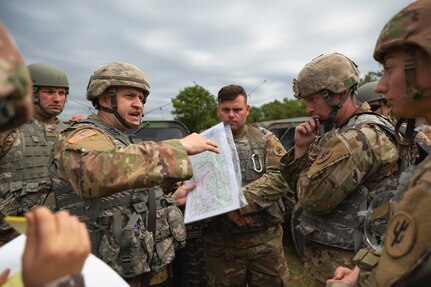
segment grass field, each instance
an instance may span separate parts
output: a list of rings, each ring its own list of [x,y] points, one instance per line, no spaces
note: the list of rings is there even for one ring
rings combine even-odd
[[[292,282],[292,287],[306,287],[313,286],[313,281],[311,277],[308,273],[304,268],[303,264],[294,246],[291,236],[285,231],[284,245],[284,249],[287,262],[289,269]]]

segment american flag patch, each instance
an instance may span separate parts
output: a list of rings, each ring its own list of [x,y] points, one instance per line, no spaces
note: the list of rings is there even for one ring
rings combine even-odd
[[[73,144],[74,144],[82,140],[92,136],[96,134],[96,132],[92,130],[84,130],[71,137],[73,138],[68,139],[68,143]]]

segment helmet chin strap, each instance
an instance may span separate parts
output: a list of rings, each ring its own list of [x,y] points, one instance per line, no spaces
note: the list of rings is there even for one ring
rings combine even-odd
[[[411,100],[429,96],[431,95],[431,88],[425,88],[420,85],[416,82],[416,66],[414,57],[412,51],[404,51],[404,68],[405,72],[406,92],[406,97]]]
[[[99,105],[99,109],[106,112],[111,113],[115,115],[116,119],[125,129],[129,129],[134,128],[128,124],[121,116],[118,112],[117,107],[118,107],[116,95],[116,88],[110,87],[112,88],[109,88],[108,92],[111,99],[111,105],[112,109],[110,108],[104,107],[101,105]]]
[[[350,91],[346,93],[339,103],[335,103],[328,90],[323,90],[321,93],[322,96],[331,108],[331,112],[328,118],[329,119],[321,120],[322,123],[326,125],[333,124],[335,123],[336,116],[339,110],[344,104],[348,98],[351,93]]]
[[[48,117],[57,116],[61,114],[64,108],[64,105],[60,112],[50,110],[45,108],[40,102],[39,96],[38,93],[38,87],[33,87],[33,104],[40,110],[43,115]]]

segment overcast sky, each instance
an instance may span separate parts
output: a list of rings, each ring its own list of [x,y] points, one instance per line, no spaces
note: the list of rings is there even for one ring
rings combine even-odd
[[[383,26],[392,15],[412,1],[404,0],[303,0],[299,1],[285,0],[216,0],[212,1],[184,0],[169,1],[159,0],[124,0],[120,1],[84,0],[65,1],[61,0],[1,0],[0,5],[0,20],[14,37],[27,63],[44,62],[53,64],[63,68],[69,77],[70,87],[69,101],[61,117],[63,120],[76,113],[88,115],[92,104],[85,99],[86,88],[90,76],[97,67],[108,61],[121,61],[130,63],[142,69],[149,79],[152,91],[145,107],[146,119],[172,119],[170,102],[181,90],[197,83],[215,95],[221,87],[230,84],[241,84],[251,96],[250,105],[258,106],[276,99],[293,98],[292,80],[306,63],[322,53],[340,52],[355,60],[363,76],[370,71],[378,71],[381,67],[371,58],[376,40]]]

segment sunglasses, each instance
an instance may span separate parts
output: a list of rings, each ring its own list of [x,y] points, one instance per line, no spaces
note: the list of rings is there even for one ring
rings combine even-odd
[[[374,112],[375,111],[381,108],[381,105],[377,104],[372,104],[374,105],[370,105],[370,110]]]

